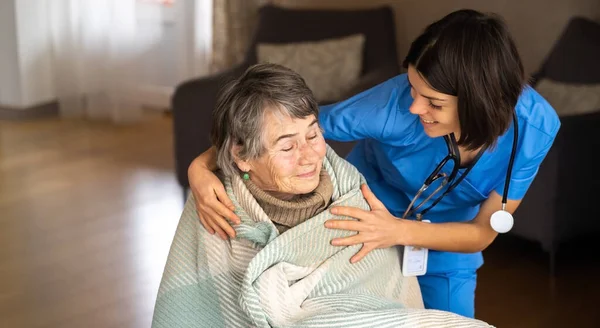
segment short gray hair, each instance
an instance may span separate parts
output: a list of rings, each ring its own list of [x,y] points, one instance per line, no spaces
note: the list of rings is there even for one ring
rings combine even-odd
[[[299,74],[292,70],[281,65],[266,63],[262,63],[251,66],[238,78],[230,82],[220,90],[212,118],[211,142],[217,148],[217,165],[227,177],[240,172],[234,162],[233,145],[239,145],[238,157],[243,160],[255,159],[261,156],[267,148],[263,138],[263,124],[267,108],[277,108],[285,115],[295,118],[305,118],[313,114],[318,119],[319,108],[313,93]]]

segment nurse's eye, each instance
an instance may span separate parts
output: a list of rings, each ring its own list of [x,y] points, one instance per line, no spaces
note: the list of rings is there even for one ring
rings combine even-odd
[[[314,135],[307,137],[307,139],[312,140],[313,140],[318,137],[318,134],[316,133],[314,133]]]
[[[440,106],[434,105],[430,100],[428,106],[434,109],[437,109],[438,110],[442,108],[442,106]]]

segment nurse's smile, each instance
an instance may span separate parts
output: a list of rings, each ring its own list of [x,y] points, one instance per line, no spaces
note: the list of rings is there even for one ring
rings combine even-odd
[[[430,120],[427,120],[421,117],[421,120],[424,124],[429,125],[435,124],[438,123],[438,122]]]

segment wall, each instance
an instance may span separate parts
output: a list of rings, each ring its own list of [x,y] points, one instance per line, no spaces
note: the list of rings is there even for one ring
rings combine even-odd
[[[176,18],[177,5],[170,6],[159,6],[155,4],[142,4],[138,8],[138,28],[146,33],[140,37],[146,38],[146,44],[141,45],[144,50],[139,59],[140,73],[139,99],[143,101],[145,105],[155,107],[168,107],[171,95],[175,86],[179,81],[178,74],[178,54],[180,48],[177,42],[179,29],[181,21]]]
[[[16,9],[14,0],[0,0],[0,106],[5,107],[18,107],[21,103],[20,76],[17,49],[16,20]]]
[[[45,10],[49,0],[1,0],[0,6],[0,106],[18,110],[52,101],[55,97],[50,52],[50,40],[49,29],[43,27],[47,25],[47,14]]]
[[[208,56],[202,52],[212,35],[205,32],[212,27],[212,19],[206,19],[206,12],[212,12],[212,3],[208,1],[177,1],[171,6],[165,6],[159,7],[154,4],[139,6],[140,26],[146,28],[150,26],[156,26],[159,31],[149,31],[151,41],[139,60],[142,67],[142,83],[139,89],[139,98],[144,101],[144,105],[163,108],[170,107],[170,100],[176,86],[180,83],[189,79],[208,74]]]
[[[21,79],[20,84],[22,98],[20,106],[27,107],[33,106],[55,100],[54,78],[51,53],[51,40],[50,29],[44,27],[49,26],[49,21],[47,8],[52,0],[16,0],[16,7],[18,53],[19,59],[19,71]]]
[[[289,7],[338,8],[349,9],[353,8],[370,7],[386,4],[391,5],[395,9],[398,53],[401,59],[407,52],[411,42],[422,30],[426,25],[440,18],[450,11],[462,8],[470,8],[479,10],[496,12],[504,16],[512,32],[524,62],[525,69],[529,74],[537,69],[571,16],[579,15],[600,21],[600,0],[498,0],[494,1],[462,0],[445,1],[441,0],[273,0],[274,3]]]

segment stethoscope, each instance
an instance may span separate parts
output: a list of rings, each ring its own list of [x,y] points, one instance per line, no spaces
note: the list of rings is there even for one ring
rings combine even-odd
[[[457,180],[456,177],[460,168],[460,154],[455,136],[452,132],[451,134],[444,136],[445,141],[448,148],[448,155],[439,163],[431,174],[427,178],[410,203],[402,218],[405,219],[417,211],[436,194],[440,192],[445,186],[449,187],[429,206],[416,215],[416,219],[421,221],[425,214],[441,201],[441,199],[452,191],[467,175],[478,161],[485,150],[484,148],[480,149],[476,156],[466,168],[462,175]],[[505,233],[511,230],[514,223],[514,218],[506,209],[507,198],[513,165],[515,157],[518,139],[518,121],[515,113],[513,111],[514,137],[506,177],[502,198],[502,205],[501,209],[492,214],[490,223],[492,228],[499,233]],[[431,184],[438,179],[443,179],[440,185],[433,192],[414,208],[413,207],[416,201],[424,191],[428,189]],[[450,161],[453,161],[454,166],[449,176],[440,170]]]

